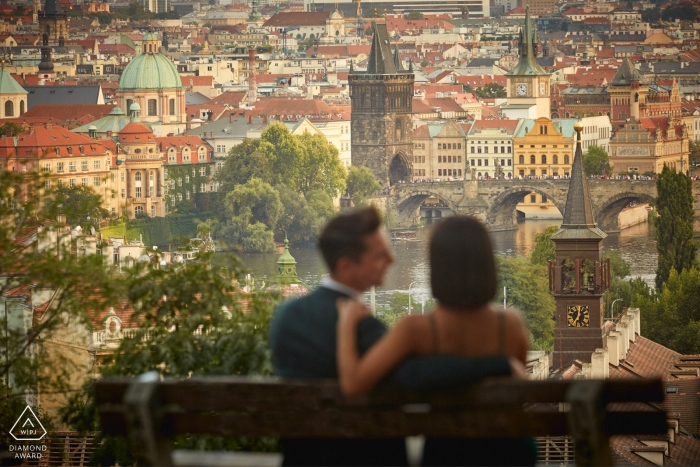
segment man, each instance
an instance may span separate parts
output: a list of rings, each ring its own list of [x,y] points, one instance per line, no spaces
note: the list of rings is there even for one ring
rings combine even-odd
[[[338,216],[329,222],[319,237],[319,247],[331,274],[312,294],[281,305],[273,318],[270,334],[273,366],[277,375],[285,377],[310,378],[337,378],[336,355],[336,300],[341,297],[361,298],[362,294],[372,286],[382,285],[387,270],[393,262],[393,257],[381,229],[381,217],[375,208],[368,208]],[[383,440],[282,440],[285,456],[285,465],[407,465],[404,439]],[[405,388],[427,390],[465,384],[488,376],[511,375],[509,360],[503,357],[472,359],[443,355],[408,359],[391,374],[388,382]],[[358,324],[358,349],[362,354],[381,338],[387,329],[380,321],[368,316]]]

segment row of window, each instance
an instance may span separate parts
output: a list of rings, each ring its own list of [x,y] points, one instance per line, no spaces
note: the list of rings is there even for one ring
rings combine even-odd
[[[549,147],[545,144],[541,145],[541,148],[545,148]],[[552,147],[550,148],[556,148],[559,146],[555,144],[550,146]],[[530,148],[535,148],[535,145],[531,143]],[[563,145],[564,148],[568,148],[569,147],[568,144]],[[519,148],[524,148],[524,145],[519,145]]]
[[[483,166],[489,166],[489,159],[470,159],[470,164],[472,167],[477,166],[482,166],[482,160],[483,162]],[[504,167],[505,166],[512,166],[512,160],[510,159],[500,159],[500,166]],[[494,159],[494,165],[498,165],[498,159]]]
[[[528,176],[534,177],[538,176],[535,169],[530,169]],[[559,170],[556,168],[552,170],[552,176],[556,177],[560,175]],[[540,175],[543,177],[548,177],[547,169],[541,169]],[[526,177],[525,169],[520,169],[518,174],[522,177]],[[564,170],[564,176],[569,177],[569,169]]]
[[[462,169],[438,169],[438,176],[447,176],[462,177]]]
[[[455,149],[461,149],[463,144],[459,143],[438,143],[438,149],[444,149],[448,150]]]
[[[56,162],[56,173],[63,173],[65,170],[65,162]],[[77,171],[77,164],[74,160],[68,163],[68,171],[73,172]],[[43,164],[43,172],[50,173],[52,169],[52,163],[48,162]],[[100,160],[93,160],[93,170],[101,170],[102,165]],[[81,171],[89,171],[89,161],[81,161]],[[108,158],[105,162],[105,168],[110,168],[110,161]]]
[[[511,146],[500,146],[500,153],[510,153],[512,149],[511,150]],[[471,148],[471,153],[482,153],[482,147],[477,145],[476,149],[473,145]],[[493,149],[493,153],[499,153],[499,147],[494,145]],[[488,145],[483,147],[483,152],[485,153],[489,153],[489,149]]]
[[[157,116],[158,114],[157,103],[157,99],[147,99],[147,116]],[[175,115],[175,99],[169,99],[168,103],[168,107],[169,115]],[[126,106],[129,111],[134,101],[131,99],[127,99],[127,104]]]
[[[93,186],[97,187],[101,186],[102,181],[101,177],[93,177],[92,184],[93,182]],[[89,177],[85,177],[81,179],[81,185],[86,187],[90,185],[90,181]],[[68,181],[68,186],[72,187],[76,186],[77,182],[77,178],[69,178]],[[52,180],[45,180],[45,189],[51,189],[52,185]],[[64,185],[64,180],[60,179],[56,181],[59,187]]]
[[[546,155],[541,155],[541,164],[546,164],[550,163]],[[559,164],[559,159],[558,155],[553,155],[551,161],[552,164]],[[525,164],[525,156],[520,154],[519,159],[519,164]],[[536,156],[531,154],[530,159],[530,164],[536,164]],[[564,164],[569,164],[569,159],[570,161],[569,155],[564,155]]]
[[[457,156],[438,156],[438,163],[450,163],[457,162],[461,163],[462,159],[461,155]]]
[[[172,163],[176,162],[176,155],[175,153],[171,153],[169,154],[168,155],[168,161]],[[198,157],[198,161],[202,162],[207,160],[206,155],[206,153],[199,153]],[[190,162],[191,158],[189,153],[183,153],[183,157],[182,158],[184,162]],[[141,151],[137,149],[135,152],[139,152]]]

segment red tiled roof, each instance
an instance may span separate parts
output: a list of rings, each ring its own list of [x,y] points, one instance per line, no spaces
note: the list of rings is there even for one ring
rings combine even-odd
[[[106,54],[131,55],[135,55],[135,50],[127,45],[125,44],[102,44],[101,42],[98,46],[99,53]]]
[[[213,76],[180,76],[181,80],[183,86],[204,86],[213,87]]]
[[[478,120],[474,122],[473,126],[473,130],[498,128],[506,130],[510,134],[514,133],[519,122],[518,120]]]
[[[416,138],[429,138],[430,134],[429,129],[427,124],[423,125],[421,125],[416,128],[413,132],[413,137]]]
[[[66,122],[80,121],[86,123],[99,119],[108,115],[116,106],[116,104],[107,104],[103,105],[97,104],[39,104],[26,112],[21,116],[25,118],[50,116],[61,122]],[[91,117],[86,122],[85,117]]]
[[[239,107],[240,102],[247,96],[247,92],[243,91],[239,92],[235,92],[229,91],[230,92],[225,92],[218,96],[213,98],[205,104],[214,105],[226,105],[230,107]]]
[[[263,24],[264,27],[277,27],[296,26],[325,25],[332,12],[282,12],[274,15]]]

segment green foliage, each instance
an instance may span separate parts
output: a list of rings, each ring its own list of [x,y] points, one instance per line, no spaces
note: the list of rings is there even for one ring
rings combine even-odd
[[[251,139],[245,138],[242,143],[231,148],[223,166],[215,175],[216,179],[219,183],[219,191],[225,193],[232,191],[236,185],[241,185],[253,178],[270,181],[272,180],[271,166],[265,154],[275,151],[273,147],[267,147],[268,143],[258,139]]]
[[[497,303],[503,303],[503,287],[507,288],[507,305],[521,311],[527,324],[530,348],[534,350],[552,350],[553,344],[555,321],[555,300],[549,293],[546,266],[534,264],[526,257],[498,257],[499,288],[496,299]]]
[[[51,196],[47,197],[44,207],[45,211],[44,216],[49,219],[55,219],[60,215],[64,215],[66,223],[73,226],[80,225],[84,229],[89,229],[89,227],[95,225],[103,218],[109,216],[109,212],[102,207],[102,199],[89,187],[77,185],[72,187],[63,185],[58,187],[51,191]]]
[[[305,153],[300,168],[298,187],[290,187],[304,193],[313,190],[322,190],[332,197],[336,197],[345,191],[346,183],[346,172],[340,161],[338,149],[327,141],[324,135],[305,133],[296,138],[305,149]]]
[[[700,310],[697,305],[700,299],[700,272],[695,267],[678,273],[672,269],[662,291],[657,294],[649,288],[638,290],[633,301],[633,306],[638,307],[642,310],[641,334],[651,340],[683,354],[693,354],[700,353]]]
[[[272,371],[267,337],[273,308],[280,298],[278,294],[256,290],[246,294],[236,285],[243,281],[245,270],[240,260],[232,254],[218,260],[228,267],[211,267],[213,257],[211,253],[199,254],[198,261],[186,263],[177,269],[160,269],[151,264],[139,264],[128,272],[123,281],[124,294],[135,311],[133,320],[140,324],[135,334],[124,338],[115,352],[100,369],[101,376],[134,376],[154,370],[166,377],[182,377],[212,375],[270,375]],[[190,449],[267,450],[275,449],[274,440],[245,438],[195,438],[176,439],[175,447]],[[98,429],[92,391],[88,383],[83,393],[75,396],[64,412],[64,420],[77,430],[90,431]],[[133,460],[122,439],[107,438],[91,464],[110,465],[133,465]]]
[[[583,160],[585,173],[587,176],[600,175],[612,175],[613,167],[610,166],[608,153],[603,148],[595,145],[593,145],[588,148]]]
[[[643,22],[656,23],[658,22],[661,16],[661,10],[657,7],[652,8],[647,8],[641,11],[641,17]]]
[[[366,202],[367,197],[374,195],[381,189],[381,186],[372,172],[367,166],[351,166],[348,172],[347,181],[347,192],[356,207],[362,205]]]
[[[550,226],[543,232],[536,235],[535,242],[535,247],[530,256],[530,262],[534,265],[539,265],[543,266],[547,265],[547,262],[555,259],[555,245],[551,238],[560,228],[557,226]]]
[[[630,268],[628,263],[624,261],[620,254],[617,250],[608,250],[603,254],[604,259],[610,259],[611,273],[612,277],[622,279],[630,275]]]
[[[53,190],[44,188],[44,176],[33,172],[22,173],[0,170],[0,252],[0,295],[18,287],[38,287],[45,301],[52,297],[51,303],[42,314],[29,315],[21,300],[7,300],[4,312],[0,314],[0,379],[5,382],[0,395],[0,413],[2,437],[7,433],[5,416],[16,419],[19,415],[17,408],[24,409],[26,396],[38,391],[40,395],[48,393],[58,400],[75,388],[77,368],[67,353],[57,348],[54,342],[59,331],[63,340],[73,338],[66,330],[86,324],[92,311],[104,309],[116,294],[111,271],[105,266],[101,255],[77,256],[71,253],[71,235],[66,225],[55,217],[56,211],[41,205],[46,202],[50,203],[60,194]],[[94,207],[91,201],[84,203],[76,203],[67,214],[77,219],[86,218],[89,212],[79,212],[80,206]],[[97,297],[94,290],[102,292]],[[0,451],[7,447],[0,444]]]
[[[477,88],[474,93],[481,98],[495,98],[506,97],[507,93],[505,87],[501,86],[494,82],[495,83],[490,83],[482,87]]]
[[[662,19],[665,21],[673,21],[677,19],[684,21],[693,21],[700,17],[700,13],[696,7],[690,4],[677,5],[675,4],[671,4],[662,11]]]
[[[23,125],[9,121],[7,121],[0,126],[0,135],[6,136],[8,131],[10,131],[12,136],[16,136],[26,131],[26,127]]]
[[[662,290],[672,268],[680,272],[697,266],[697,245],[693,240],[693,230],[694,214],[692,188],[692,183],[690,179],[664,166],[663,170],[656,182],[657,190],[656,204],[658,216],[655,220],[655,235],[657,243],[658,263],[656,274],[656,288]]]
[[[201,213],[172,214],[165,217],[145,218],[133,219],[128,221],[128,238],[132,240],[142,238],[145,245],[164,247],[173,244],[180,244],[197,235],[197,218],[208,213]],[[124,234],[123,230],[116,235],[122,236]]]
[[[411,20],[420,20],[424,18],[424,15],[419,11],[410,11],[405,14],[404,15],[404,19]]]
[[[689,140],[689,161],[688,161],[691,166],[696,166],[700,165],[700,143],[693,140]]]
[[[390,328],[396,325],[401,319],[409,314],[409,293],[394,292],[389,299],[388,306],[381,306],[377,307],[377,318],[383,322]],[[434,299],[429,299],[423,304],[411,298],[411,312],[414,314],[422,309],[427,313],[434,307],[436,303]]]
[[[382,18],[385,16],[384,11],[380,9],[375,7],[376,8],[371,8],[364,12],[363,13],[364,18]]]

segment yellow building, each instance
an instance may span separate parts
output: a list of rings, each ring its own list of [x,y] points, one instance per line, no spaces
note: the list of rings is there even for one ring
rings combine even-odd
[[[534,120],[526,118],[513,138],[515,159],[514,163],[516,176],[520,178],[533,178],[568,177],[570,173],[574,150],[574,133],[573,126],[575,119],[559,119],[553,120],[543,117]]]
[[[553,120],[543,117],[535,120],[529,119],[524,120],[517,130],[513,140],[514,150],[514,170],[517,178],[569,178],[575,148],[574,139],[575,132],[573,128],[576,119],[559,119]],[[558,218],[560,214],[555,206],[544,196],[534,193],[525,196],[522,202],[515,208],[528,218]]]

